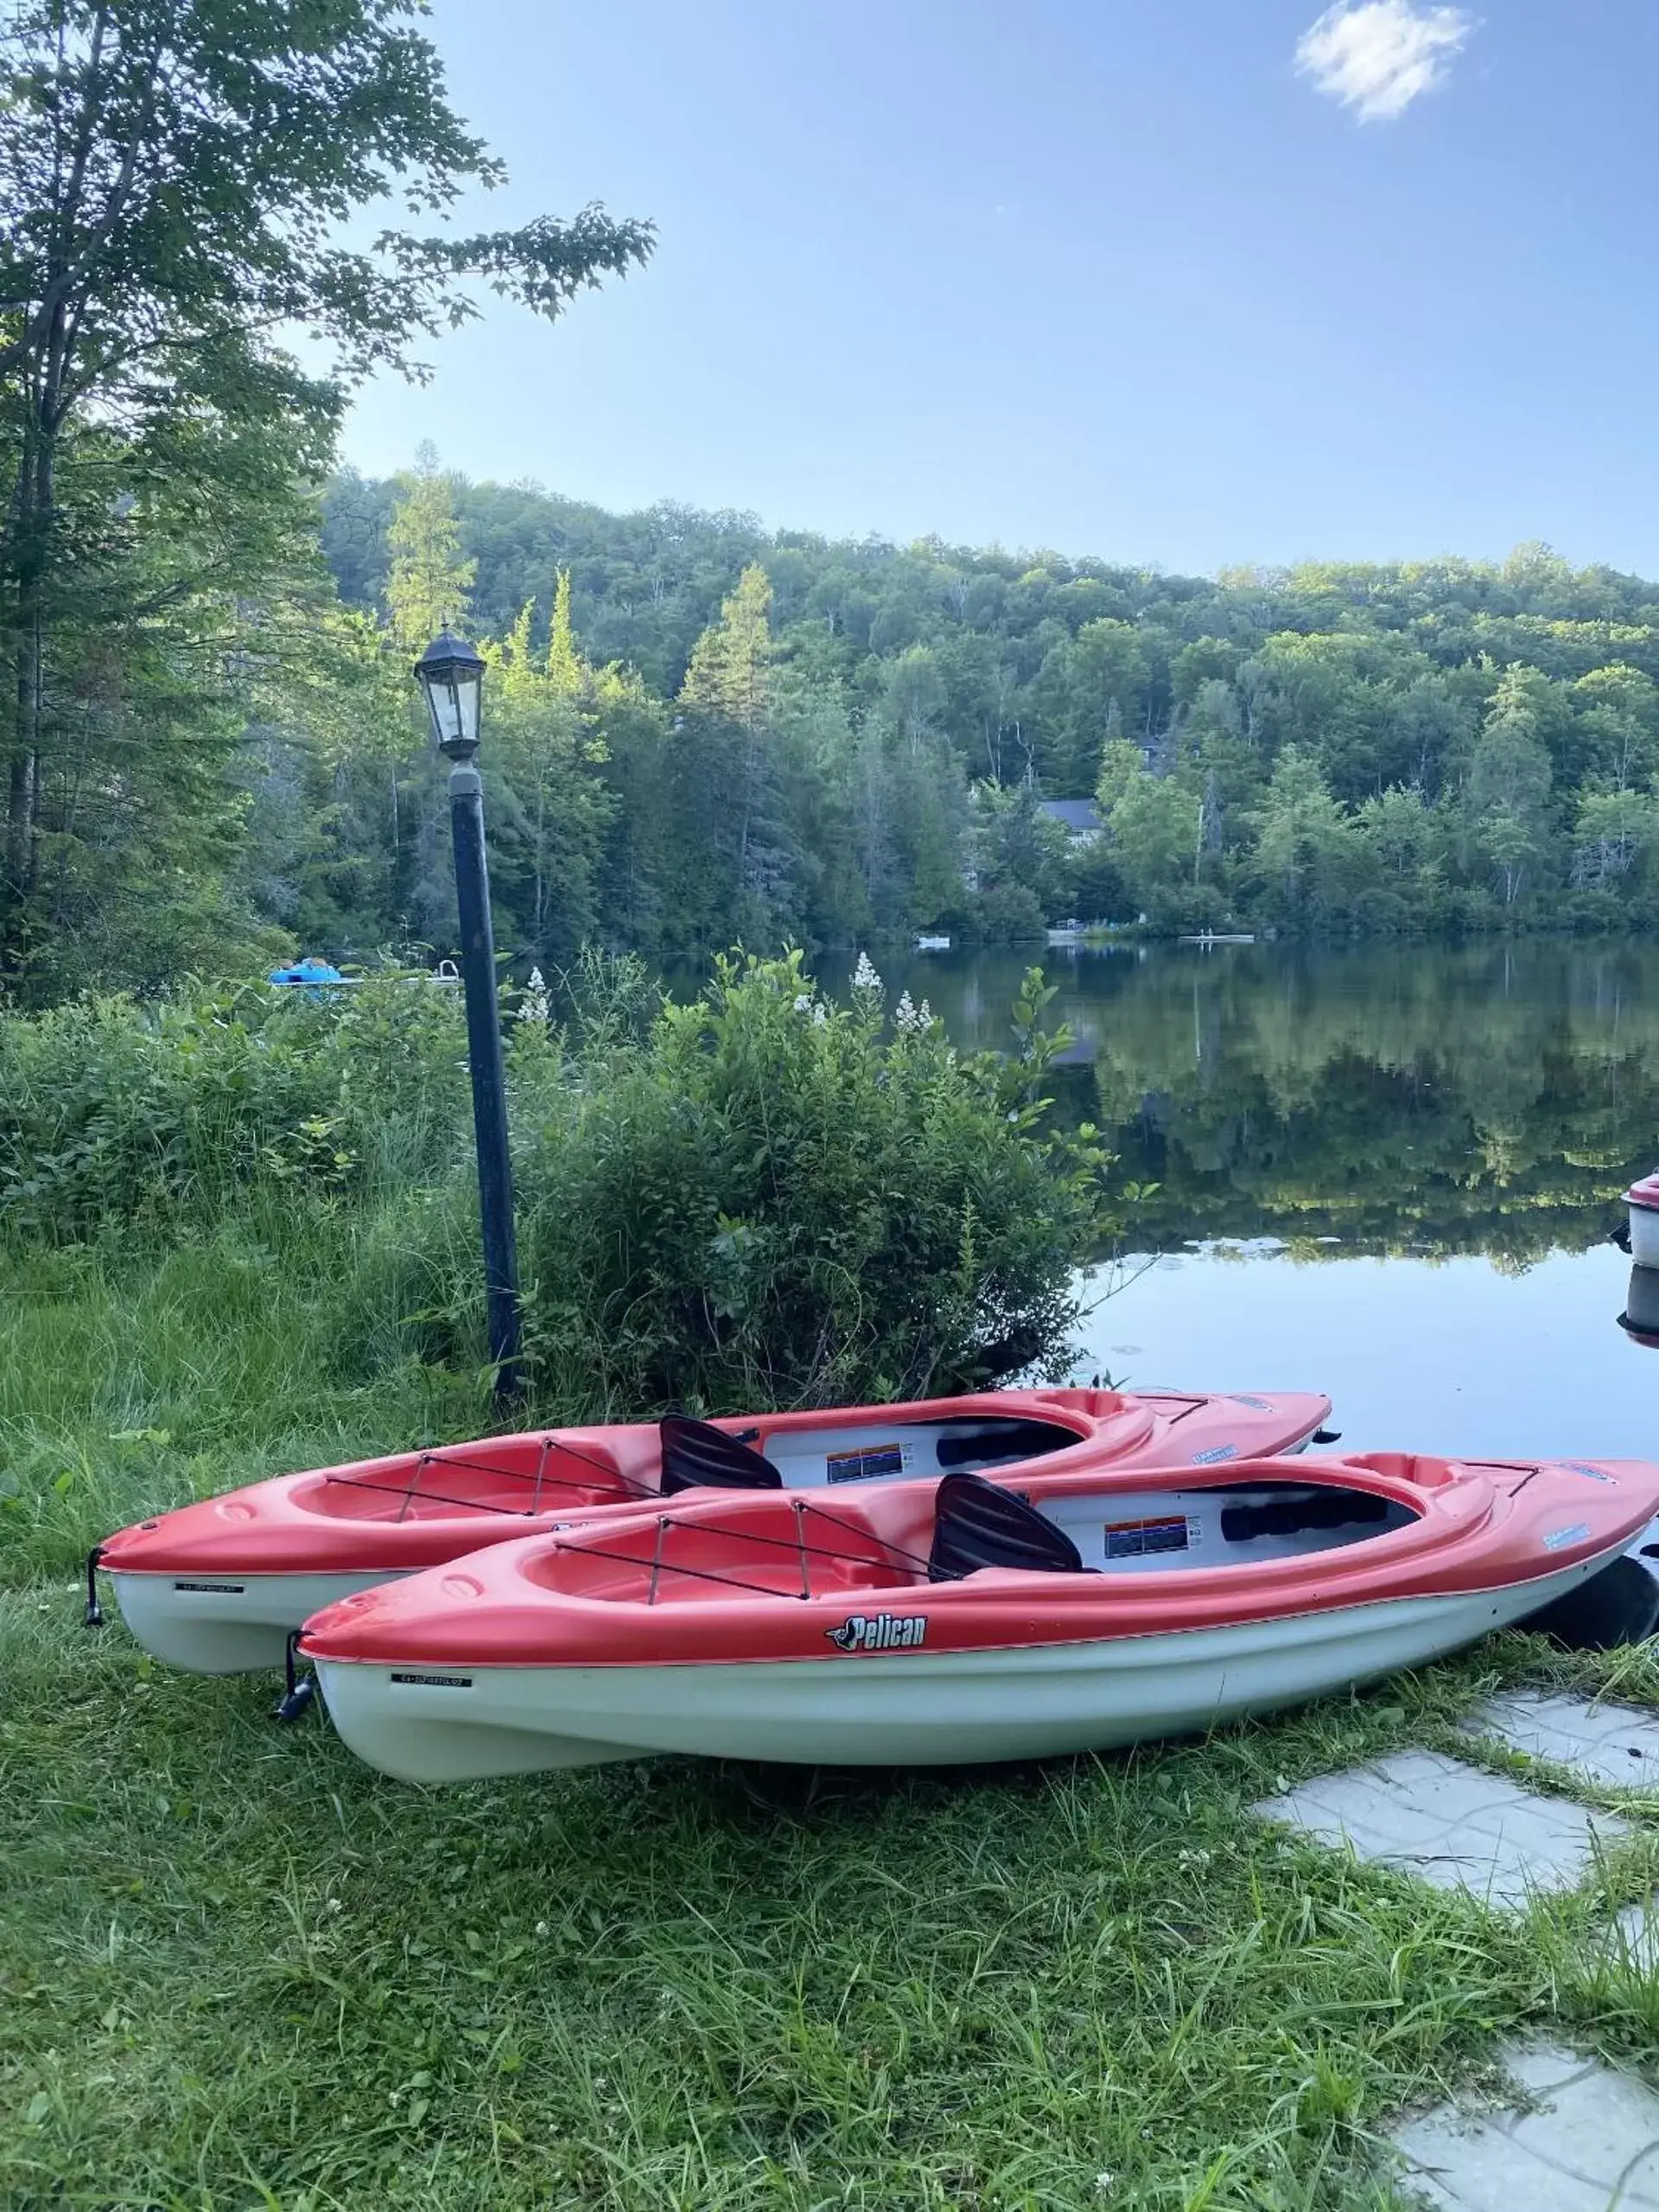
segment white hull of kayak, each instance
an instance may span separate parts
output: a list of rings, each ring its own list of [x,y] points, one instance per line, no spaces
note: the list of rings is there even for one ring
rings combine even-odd
[[[1622,1546],[1539,1580],[1486,1592],[1398,1600],[1175,1633],[959,1652],[896,1651],[828,1660],[588,1668],[388,1665],[317,1659],[316,1672],[336,1730],[359,1758],[405,1781],[443,1783],[663,1753],[868,1766],[969,1764],[1076,1752],[1199,1732],[1246,1714],[1300,1702],[1445,1655],[1535,1611],[1608,1564]]]
[[[1659,1211],[1646,1205],[1630,1205],[1629,1209],[1630,1254],[1636,1265],[1659,1270]]]
[[[202,1674],[225,1674],[283,1666],[289,1634],[308,1617],[337,1599],[398,1577],[376,1573],[227,1576],[133,1573],[109,1571],[124,1624],[142,1647],[163,1662]]]

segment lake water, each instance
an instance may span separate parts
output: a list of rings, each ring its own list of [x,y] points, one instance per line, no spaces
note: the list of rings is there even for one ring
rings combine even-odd
[[[1659,1358],[1620,1330],[1630,1262],[1607,1240],[1628,1181],[1659,1163],[1659,948],[1644,944],[1550,942],[1313,951],[1268,946],[1050,952],[1045,964],[1076,1041],[1057,1080],[1065,1110],[1109,1132],[1122,1177],[1158,1183],[1118,1263],[1091,1276],[1086,1365],[1121,1382],[1214,1389],[1310,1388],[1329,1391],[1345,1444],[1486,1454],[1659,1456]],[[1006,1044],[1007,1011],[1028,956],[919,956],[885,964],[889,993],[926,996],[959,1043]]]

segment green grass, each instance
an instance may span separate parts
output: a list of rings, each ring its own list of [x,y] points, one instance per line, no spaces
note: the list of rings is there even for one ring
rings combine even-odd
[[[270,2212],[809,2208],[1183,2208],[1185,2212],[1384,2206],[1375,2139],[1398,2107],[1477,2075],[1505,2031],[1548,2018],[1571,2038],[1651,2066],[1659,1988],[1617,1958],[1598,1963],[1592,1927],[1659,1872],[1659,1815],[1624,1804],[1635,1832],[1582,1894],[1510,1922],[1289,1838],[1247,1815],[1252,1801],[1338,1764],[1411,1742],[1456,1749],[1455,1718],[1499,1679],[1616,1680],[1621,1696],[1659,1705],[1659,1667],[1648,1656],[1556,1662],[1519,1637],[1371,1694],[1197,1744],[969,1776],[854,1776],[660,1761],[429,1794],[389,1783],[353,1760],[320,1719],[275,1727],[268,1680],[194,1680],[151,1665],[118,1627],[85,1631],[72,1570],[82,1541],[154,1504],[274,1469],[477,1424],[479,1387],[404,1364],[366,1383],[327,1371],[327,1277],[241,1233],[148,1262],[82,1253],[0,1266],[0,2205]]]
[[[145,1255],[115,1245],[52,1250],[0,1249],[0,1573],[7,1580],[70,1565],[102,1535],[149,1510],[302,1465],[327,1464],[386,1448],[389,1439],[411,1444],[478,1433],[490,1424],[486,1381],[397,1357],[393,1330],[378,1368],[363,1361],[363,1336],[346,1325],[340,1310],[346,1290],[363,1281],[362,1247],[374,1237],[323,1210],[290,1221],[235,1222]]]

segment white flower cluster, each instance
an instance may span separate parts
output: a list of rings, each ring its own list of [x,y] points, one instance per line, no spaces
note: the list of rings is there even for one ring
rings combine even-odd
[[[881,979],[866,952],[860,951],[852,980],[852,987],[855,991],[866,990],[880,991],[882,988]]]
[[[893,1016],[899,1032],[920,1034],[928,1030],[933,1020],[928,1001],[925,997],[918,1008],[912,1001],[907,988],[901,995]]]
[[[517,1010],[517,1018],[522,1020],[537,1020],[546,1024],[550,1016],[550,995],[539,968],[532,968],[524,995]]]
[[[797,995],[792,1003],[792,1010],[798,1013],[810,1014],[815,1026],[823,1026],[829,1018],[826,1006],[811,994],[803,993]]]

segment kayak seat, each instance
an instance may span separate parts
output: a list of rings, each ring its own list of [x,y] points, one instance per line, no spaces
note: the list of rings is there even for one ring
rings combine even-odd
[[[660,1491],[666,1497],[690,1489],[706,1487],[758,1490],[782,1489],[782,1478],[778,1467],[748,1445],[713,1425],[685,1415],[668,1414],[660,1421],[661,1465]]]
[[[1081,1573],[1086,1571],[1077,1547],[1066,1535],[1024,1499],[966,1471],[943,1476],[937,1487],[935,1528],[927,1565],[930,1582],[957,1580],[983,1568],[1008,1568],[1037,1572]]]

